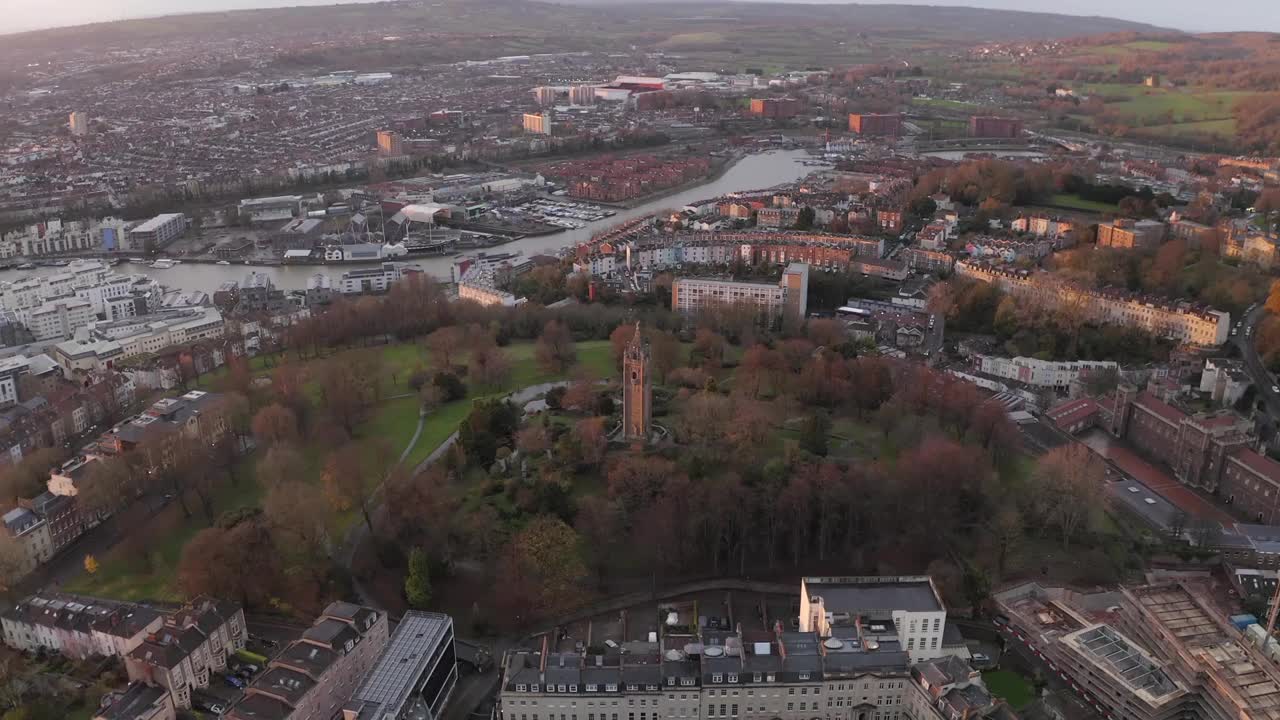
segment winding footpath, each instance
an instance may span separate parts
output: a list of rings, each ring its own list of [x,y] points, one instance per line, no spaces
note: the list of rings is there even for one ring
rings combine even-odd
[[[369,537],[369,526],[359,518],[348,530],[336,553],[335,561],[350,574],[354,589],[362,604],[371,607],[380,607],[367,592],[357,575],[351,571],[355,553]],[[382,500],[386,481],[391,475],[408,457],[415,448],[424,428],[428,415],[420,412],[416,430],[399,457],[396,463],[374,490],[370,498],[370,513],[376,523],[383,511]],[[501,396],[521,406],[543,395],[555,387],[567,387],[570,381],[557,381],[533,385]],[[412,469],[411,475],[415,476],[422,472],[452,447],[457,441],[458,435],[456,431],[451,434],[420,463]]]

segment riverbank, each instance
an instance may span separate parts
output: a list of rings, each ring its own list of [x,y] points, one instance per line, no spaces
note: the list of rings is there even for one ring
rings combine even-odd
[[[810,157],[802,150],[778,150],[744,155],[732,163],[726,163],[719,177],[682,189],[673,189],[636,207],[620,211],[612,217],[589,223],[584,228],[570,229],[545,237],[528,237],[494,247],[505,253],[521,253],[527,257],[539,254],[557,255],[564,248],[573,247],[589,242],[592,236],[606,228],[666,209],[685,205],[736,192],[768,188],[800,180],[816,170],[801,163]],[[195,263],[184,260],[181,264],[166,270],[151,268],[144,264],[130,264],[124,272],[146,275],[169,287],[213,293],[226,282],[241,282],[250,269],[267,274],[281,290],[303,290],[316,272],[334,272],[334,268],[375,266],[380,263],[331,265],[239,265],[220,266],[215,263]],[[406,260],[422,267],[424,271],[447,282],[455,271],[455,261],[451,256],[411,256]],[[29,271],[0,271],[0,280],[11,281],[61,272],[61,267],[44,267]],[[108,257],[121,257],[118,253]]]

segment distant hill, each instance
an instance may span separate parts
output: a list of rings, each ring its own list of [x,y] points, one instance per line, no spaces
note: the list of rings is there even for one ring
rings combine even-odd
[[[57,46],[91,49],[128,43],[160,41],[194,35],[205,37],[232,36],[296,37],[311,34],[417,31],[480,37],[494,34],[535,38],[543,51],[587,50],[613,47],[620,40],[643,46],[658,46],[669,37],[714,25],[737,42],[747,36],[740,33],[773,30],[802,36],[805,31],[896,34],[904,38],[925,38],[937,42],[1054,38],[1116,32],[1158,32],[1154,26],[1105,18],[956,7],[889,5],[847,5],[752,2],[672,2],[638,3],[627,0],[562,0],[554,3],[531,0],[403,0],[387,2],[249,10],[164,16],[19,33],[3,38],[9,50]]]
[[[581,0],[550,0],[563,4],[584,7],[606,8],[636,17],[692,16],[701,17],[731,17],[753,21],[767,19],[817,23],[833,22],[845,25],[855,25],[864,31],[912,30],[923,33],[930,31],[952,37],[1016,40],[1023,39],[1048,39],[1120,32],[1168,32],[1153,25],[1105,17],[944,6],[890,4],[832,3],[689,1]]]

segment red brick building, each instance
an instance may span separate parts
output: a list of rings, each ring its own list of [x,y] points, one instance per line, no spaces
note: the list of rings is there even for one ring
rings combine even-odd
[[[750,111],[752,116],[773,119],[782,119],[794,117],[799,114],[801,107],[800,100],[793,98],[765,98],[751,100]]]
[[[1006,138],[1011,139],[1021,137],[1023,130],[1023,120],[1016,118],[989,116],[972,116],[969,121],[969,136],[977,138]]]
[[[849,131],[863,136],[897,136],[902,134],[902,127],[903,119],[901,114],[850,114],[849,119]]]
[[[1122,384],[1102,407],[1103,421],[1110,433],[1123,438],[1143,453],[1166,463],[1180,482],[1211,493],[1253,522],[1272,524],[1280,523],[1280,464],[1252,450],[1251,422],[1233,413],[1203,413],[1190,415],[1147,392],[1139,392],[1135,386]]]

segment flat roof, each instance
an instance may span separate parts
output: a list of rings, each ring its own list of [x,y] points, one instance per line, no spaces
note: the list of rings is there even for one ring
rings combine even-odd
[[[130,232],[149,232],[157,230],[162,226],[176,219],[184,217],[182,213],[164,213],[156,216],[133,228]]]
[[[398,625],[383,653],[351,699],[381,704],[388,712],[398,712],[409,698],[422,674],[428,670],[428,664],[435,655],[436,650],[450,632],[452,621],[450,616],[442,614],[408,611]]]
[[[809,594],[822,597],[827,610],[858,612],[876,610],[899,610],[913,612],[929,612],[946,610],[927,576],[872,576],[868,577],[806,577],[804,582]]]

